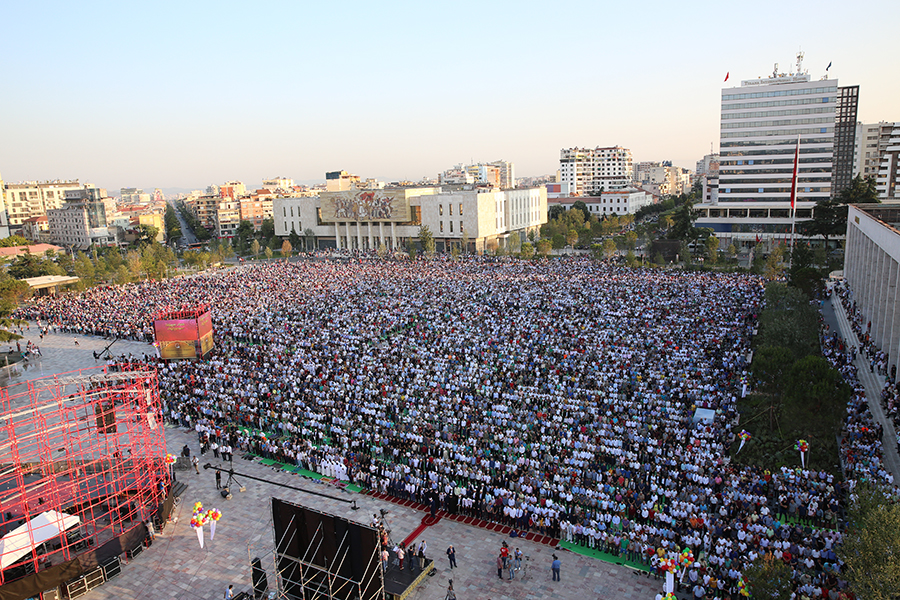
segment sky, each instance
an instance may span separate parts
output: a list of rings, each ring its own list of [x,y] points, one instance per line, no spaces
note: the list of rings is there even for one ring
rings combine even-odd
[[[323,182],[325,171],[342,170],[387,181],[432,177],[460,162],[512,160],[518,177],[556,173],[561,148],[621,145],[632,150],[635,161],[668,160],[689,168],[718,145],[720,89],[773,72],[774,64],[790,73],[798,50],[805,52],[804,66],[815,81],[826,73],[842,85],[860,85],[859,121],[900,121],[900,72],[894,60],[900,43],[878,24],[900,22],[900,3],[895,0],[844,2],[693,2],[531,1],[291,2],[96,2],[7,2],[0,48],[0,174],[6,182],[74,178],[116,191],[121,187],[201,189],[233,178],[257,186],[265,177],[286,176],[301,182]]]

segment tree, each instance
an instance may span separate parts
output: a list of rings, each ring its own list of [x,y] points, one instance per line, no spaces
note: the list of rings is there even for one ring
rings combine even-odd
[[[693,224],[698,216],[693,210],[693,203],[689,200],[683,203],[677,210],[674,216],[672,225],[669,231],[668,238],[691,242],[698,238],[698,233]]]
[[[784,246],[780,243],[770,252],[769,256],[766,260],[765,277],[771,280],[778,279],[782,277],[784,270]]]
[[[726,257],[730,260],[734,260],[737,255],[737,248],[734,243],[731,243],[726,250]]]
[[[565,237],[566,245],[574,247],[575,242],[578,240],[578,232],[574,229],[569,229]]]
[[[32,254],[26,249],[25,253],[17,256],[9,266],[8,271],[9,275],[16,279],[23,279],[50,275],[50,267],[48,261],[39,256]]]
[[[468,254],[469,250],[470,237],[467,230],[463,227],[462,236],[462,250],[463,254]],[[532,238],[534,232],[532,230]]]
[[[419,229],[419,240],[421,244],[423,252],[426,256],[432,256],[435,251],[435,242],[432,234],[427,225],[421,225]]]
[[[74,267],[76,275],[80,278],[83,284],[87,286],[92,286],[95,282],[95,268],[92,262],[83,252],[79,252],[74,262]]]
[[[576,210],[580,212],[584,218],[582,221],[586,221],[591,218],[591,211],[588,210],[587,204],[585,204],[583,200],[576,200],[572,206],[572,210]]]
[[[827,248],[829,238],[844,234],[847,226],[848,204],[879,203],[874,176],[865,178],[858,174],[851,182],[837,197],[824,199],[816,202],[812,218],[798,223],[801,233],[807,236],[821,235],[824,239]]]
[[[552,235],[551,239],[552,249],[561,249],[565,247],[566,243],[566,237],[561,233],[556,233]]]
[[[0,247],[7,247],[26,246],[34,243],[20,235],[12,235],[6,238],[0,239]]]
[[[275,229],[274,220],[273,216],[268,218],[264,219],[260,227],[259,235],[261,239],[268,240],[275,236]]]
[[[257,239],[253,239],[250,248],[254,258],[257,258],[259,254],[261,247],[259,242]]]
[[[533,245],[529,242],[522,243],[520,254],[522,259],[529,260],[534,257],[534,249]]]
[[[288,237],[291,247],[299,251],[300,251],[302,245],[302,241],[299,235],[292,226],[291,231]]]
[[[241,220],[236,231],[235,236],[237,243],[238,252],[244,253],[248,247],[248,241],[253,237],[255,232],[253,224],[249,221],[245,220]]]
[[[273,256],[273,250],[270,246],[266,246],[264,253],[267,259],[271,259]]]
[[[752,597],[767,600],[787,600],[791,597],[792,580],[791,582],[792,569],[781,560],[775,558],[772,553],[766,553],[751,564],[748,568],[744,570],[743,577]]]
[[[544,257],[548,256],[550,253],[552,248],[552,244],[550,240],[545,239],[541,239],[537,242],[537,246],[536,246],[538,254]]]
[[[709,235],[706,240],[706,245],[709,258],[712,264],[716,264],[718,256],[719,239],[713,235]]]
[[[306,251],[313,251],[317,250],[316,237],[314,230],[310,228],[304,230],[305,241],[306,243]]]
[[[149,244],[155,241],[159,233],[159,229],[156,226],[144,224],[139,224],[135,230],[137,238],[134,242],[138,245],[142,245]]]
[[[900,554],[900,504],[892,503],[879,491],[865,485],[861,485],[857,488],[855,501],[850,505],[848,522],[849,526],[836,553],[845,564],[841,574],[849,583],[857,597],[869,600],[892,600],[900,596],[900,560],[895,560]]]
[[[608,239],[603,242],[602,249],[603,257],[607,259],[611,258],[616,252],[617,248],[615,243],[612,239]]]
[[[558,218],[566,212],[566,208],[560,204],[555,204],[550,206],[548,210],[548,221],[552,221]]]
[[[141,253],[136,250],[129,250],[126,256],[126,263],[132,281],[139,280],[141,277],[142,268],[141,259]]]
[[[4,342],[21,339],[21,336],[10,331],[10,328],[17,326],[21,327],[27,323],[23,320],[14,318],[11,316],[20,302],[29,296],[31,292],[30,286],[26,283],[12,278],[4,274],[0,280],[0,341]]]
[[[880,203],[876,186],[876,180],[874,176],[864,177],[861,175],[857,175],[848,187],[841,191],[838,197],[841,202],[845,204],[855,204]]]
[[[281,255],[286,259],[290,257],[292,253],[292,249],[293,247],[290,241],[286,239],[283,241],[281,249]]]
[[[635,249],[638,237],[638,234],[634,231],[627,231],[624,237],[625,239],[625,246],[627,250],[632,251]]]
[[[633,250],[628,250],[625,257],[626,265],[630,267],[635,267],[638,263],[636,256]]]

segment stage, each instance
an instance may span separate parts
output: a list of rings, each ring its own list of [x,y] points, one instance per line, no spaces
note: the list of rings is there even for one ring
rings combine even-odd
[[[413,591],[434,569],[434,560],[426,558],[424,570],[418,568],[418,558],[409,553],[405,557],[403,571],[399,567],[399,561],[395,552],[391,550],[387,569],[384,573],[384,589],[387,600],[402,600],[408,597]]]

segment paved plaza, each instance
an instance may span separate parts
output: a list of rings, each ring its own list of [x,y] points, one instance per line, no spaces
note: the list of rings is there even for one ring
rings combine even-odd
[[[124,567],[121,575],[87,595],[90,600],[133,598],[159,599],[220,599],[230,583],[239,591],[251,589],[250,559],[259,556],[270,573],[274,570],[272,552],[271,496],[368,524],[376,512],[387,510],[387,523],[394,541],[401,541],[421,524],[423,512],[361,494],[349,492],[266,466],[259,462],[244,460],[235,456],[234,471],[330,495],[334,500],[248,479],[240,480],[247,490],[242,493],[232,487],[233,499],[223,499],[215,488],[214,470],[177,471],[178,479],[190,485],[172,515],[178,522],[170,523],[150,548]],[[653,598],[661,588],[661,583],[631,570],[565,551],[557,551],[562,563],[561,582],[551,582],[551,547],[505,536],[444,518],[436,525],[425,529],[419,537],[427,541],[429,558],[434,558],[438,573],[424,582],[410,597],[415,600],[444,599],[448,578],[452,578],[458,599],[527,599],[632,600]],[[10,386],[28,379],[101,364],[91,353],[101,351],[109,342],[97,337],[50,334],[40,341],[34,325],[20,344],[30,339],[41,347],[44,357],[35,359],[9,381]],[[495,563],[502,541],[519,548],[529,557],[527,578],[510,581],[497,579]],[[196,501],[223,511],[214,540],[210,542],[207,526],[205,547],[201,550],[195,533],[189,526],[191,508]],[[200,451],[196,433],[166,426],[167,450],[176,455],[186,443],[194,455]],[[154,351],[150,345],[133,342],[115,342],[113,352],[140,355]],[[458,568],[451,571],[444,551],[451,543],[456,548]],[[200,463],[220,464],[207,452]],[[356,500],[360,510],[352,510],[349,503],[340,500]]]

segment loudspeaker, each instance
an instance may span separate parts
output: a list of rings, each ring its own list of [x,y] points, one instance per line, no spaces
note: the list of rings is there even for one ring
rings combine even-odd
[[[118,555],[101,565],[106,581],[108,581],[121,573],[121,566]]]
[[[41,600],[61,600],[62,596],[60,594],[59,587],[48,590],[41,593]]]
[[[256,557],[251,561],[252,569],[252,578],[255,598],[262,598],[268,590],[267,573],[262,569],[260,557]]]

